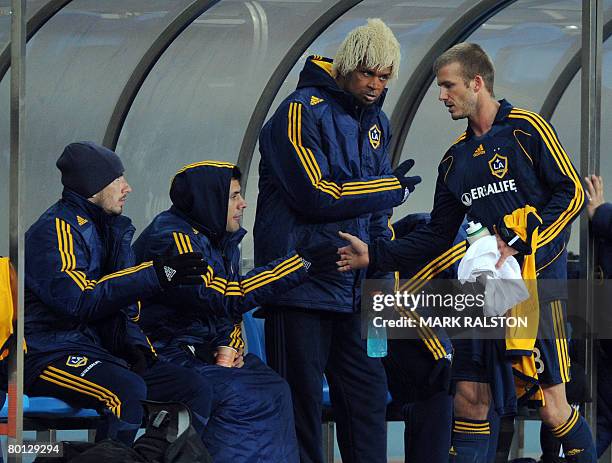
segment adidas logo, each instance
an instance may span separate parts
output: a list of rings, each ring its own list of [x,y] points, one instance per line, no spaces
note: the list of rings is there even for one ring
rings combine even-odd
[[[583,449],[571,449],[566,452],[565,451],[566,456],[574,456],[579,454],[583,452],[585,450]]]
[[[86,222],[87,224],[88,220],[82,217],[77,215],[77,221],[80,226],[83,226]]]
[[[311,95],[310,104],[312,106],[318,104],[324,101],[324,100],[313,95],[312,97]]]
[[[480,144],[476,149],[473,154],[473,157],[477,157],[485,153],[486,152],[482,144]]]
[[[166,266],[164,266],[164,270],[167,280],[170,282],[175,274],[176,274],[176,270],[170,267]]]

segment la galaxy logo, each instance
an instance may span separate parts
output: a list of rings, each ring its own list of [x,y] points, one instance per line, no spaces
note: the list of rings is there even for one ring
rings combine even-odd
[[[382,134],[380,130],[376,124],[375,124],[368,130],[369,141],[371,145],[376,150],[379,146],[382,138]]]
[[[75,367],[80,367],[86,365],[88,361],[88,358],[84,356],[69,356],[66,362],[67,367],[68,366]]]
[[[504,177],[507,172],[508,168],[508,161],[506,156],[502,156],[497,152],[494,157],[488,162],[492,175],[493,175],[501,179]]]

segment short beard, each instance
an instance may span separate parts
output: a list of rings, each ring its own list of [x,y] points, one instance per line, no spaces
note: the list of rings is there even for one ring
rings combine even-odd
[[[114,217],[122,215],[123,209],[121,208],[120,207],[119,212],[112,211],[114,210],[103,209],[106,214]]]

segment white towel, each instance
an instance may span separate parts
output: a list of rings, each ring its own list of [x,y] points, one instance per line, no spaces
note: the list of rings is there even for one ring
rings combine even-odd
[[[521,269],[516,259],[512,256],[508,257],[500,269],[496,269],[495,265],[500,257],[495,236],[487,236],[479,239],[470,245],[458,268],[458,278],[461,283],[468,282],[475,282],[479,276],[485,276],[485,289],[484,316],[501,316],[509,309],[528,298],[529,294],[521,275]]]

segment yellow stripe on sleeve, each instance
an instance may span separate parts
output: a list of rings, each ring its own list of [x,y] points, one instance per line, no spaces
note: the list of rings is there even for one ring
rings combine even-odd
[[[584,202],[584,191],[576,171],[573,167],[570,160],[559,141],[550,125],[541,116],[536,113],[516,108],[513,108],[508,117],[510,118],[526,120],[539,134],[556,163],[561,173],[571,179],[575,187],[575,192],[566,210],[549,226],[539,234],[538,243],[538,247],[542,247],[554,239],[579,212]]]
[[[98,280],[98,284],[99,284],[110,279],[116,278],[127,275],[132,274],[152,266],[153,265],[152,261],[147,261],[135,266],[123,269],[105,276]]]
[[[229,281],[219,276],[215,275],[213,267],[209,265],[206,274],[201,276],[206,287],[214,290],[225,296],[243,296],[256,289],[278,280],[291,273],[303,267],[303,263],[301,259],[297,254],[282,262],[272,269],[265,271],[246,279],[241,282],[237,281]],[[194,252],[189,235],[178,232],[173,232],[173,238],[180,254],[187,252]]]
[[[229,346],[233,348],[238,350],[245,346],[244,345],[242,338],[242,332],[240,324],[236,324],[230,334],[230,338],[231,340]]]
[[[56,218],[56,229],[58,241],[58,250],[60,254],[62,265],[61,271],[67,274],[77,285],[82,291],[93,288],[96,284],[96,280],[88,280],[83,272],[75,270],[76,268],[76,257],[74,253],[74,247],[72,234],[70,225],[63,220]]]
[[[323,179],[321,170],[311,149],[302,145],[302,132],[301,128],[302,120],[302,104],[297,102],[293,102],[289,104],[288,117],[288,124],[287,135],[290,142],[293,146],[311,184],[317,189],[337,199],[345,196],[377,193],[401,188],[401,184],[394,176],[368,181],[350,182],[340,185],[334,182]]]
[[[56,230],[58,241],[58,250],[61,258],[62,264],[60,271],[67,274],[77,285],[82,291],[94,289],[96,285],[113,278],[115,278],[131,274],[152,266],[152,262],[144,262],[136,266],[127,268],[102,277],[99,281],[93,280],[89,280],[84,272],[76,269],[76,256],[74,252],[74,241],[70,225],[61,219],[56,218]]]
[[[183,254],[186,252],[183,247],[183,245],[178,233],[177,232],[173,232],[173,237],[179,254]]]
[[[214,270],[210,268],[213,281],[209,286],[226,296],[243,296],[256,289],[278,280],[291,273],[303,267],[303,262],[299,256],[295,255],[279,264],[274,268],[249,278],[241,282],[233,281],[228,282],[222,278],[214,276]]]
[[[448,268],[464,256],[467,248],[466,241],[462,241],[451,248],[430,262],[419,271],[407,282],[398,289],[402,292],[408,292],[413,294],[419,291],[425,284],[429,280]],[[401,314],[416,321],[420,336],[434,356],[435,360],[445,357],[447,353],[434,331],[429,327],[420,325],[420,316],[415,312],[396,306],[396,310]]]

